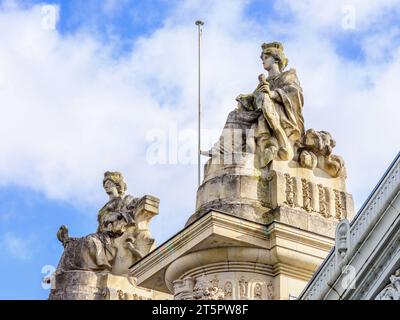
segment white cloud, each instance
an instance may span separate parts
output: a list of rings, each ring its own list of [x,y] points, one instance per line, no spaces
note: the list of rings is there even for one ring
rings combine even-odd
[[[357,208],[361,205],[389,164],[399,150],[400,138],[397,132],[399,127],[397,120],[400,116],[400,109],[395,106],[400,97],[400,91],[396,89],[400,84],[399,74],[400,48],[399,28],[393,18],[400,9],[400,1],[337,1],[330,3],[314,0],[304,2],[278,2],[294,13],[295,17],[288,29],[288,40],[285,45],[291,52],[291,59],[298,72],[305,94],[305,106],[304,110],[306,126],[321,130],[322,129],[332,132],[337,142],[336,152],[344,157],[348,170],[347,188],[355,197]],[[358,61],[351,61],[338,54],[337,45],[334,41],[337,36],[346,37],[359,44],[364,57]],[[355,29],[348,31],[340,28],[339,18],[344,5],[353,5],[355,10],[357,21]],[[294,29],[294,35],[289,32]],[[340,44],[346,46],[345,41]]]
[[[367,56],[364,62],[349,61],[339,55],[331,37],[321,37],[320,30],[337,28],[339,7],[311,1],[305,6],[293,1],[287,2],[286,10],[296,16],[292,21],[281,20],[259,23],[244,15],[246,1],[187,1],[170,14],[161,28],[136,42],[130,55],[120,58],[112,57],[113,43],[105,44],[84,31],[66,36],[42,28],[40,7],[25,9],[7,7],[0,12],[0,110],[3,120],[0,126],[0,185],[13,183],[43,192],[49,197],[74,203],[100,205],[105,199],[101,185],[102,173],[107,170],[121,170],[125,175],[130,191],[136,195],[151,194],[161,197],[161,213],[153,227],[158,239],[165,239],[182,226],[195,207],[196,170],[194,165],[151,165],[146,161],[147,135],[153,128],[167,131],[169,123],[175,123],[182,129],[196,129],[197,30],[194,21],[199,17],[205,20],[203,36],[203,122],[207,128],[221,130],[228,112],[234,108],[236,95],[252,91],[262,70],[259,58],[260,43],[267,41],[283,39],[291,67],[295,66],[305,92],[305,115],[307,127],[331,131],[337,141],[337,153],[344,157],[349,170],[348,189],[355,194],[359,206],[397,151],[400,144],[397,123],[400,113],[394,102],[399,100],[399,47],[390,45],[389,37],[396,37],[396,30],[386,33],[374,32],[363,36],[362,43]],[[378,20],[392,1],[356,3],[357,13],[363,22],[360,27],[366,28],[366,19]],[[378,60],[379,52],[392,52],[390,59]],[[374,50],[368,50],[371,42],[375,44]],[[258,9],[269,10],[269,5]],[[307,17],[316,17],[311,23]]]
[[[334,31],[338,31],[343,28],[343,23],[346,24],[347,18],[355,18],[355,31],[362,31],[369,28],[376,23],[383,25],[389,21],[383,18],[390,14],[394,14],[399,10],[400,0],[383,0],[379,1],[369,0],[339,0],[333,1],[311,0],[298,1],[284,0],[282,1],[277,1],[276,5],[283,14],[293,14],[294,21],[301,27],[305,26],[310,29],[329,29]],[[294,31],[300,32],[302,30],[296,29]]]
[[[8,231],[2,238],[1,247],[5,249],[9,254],[18,259],[26,261],[30,259],[32,255],[31,246],[32,237],[26,237],[18,236]]]

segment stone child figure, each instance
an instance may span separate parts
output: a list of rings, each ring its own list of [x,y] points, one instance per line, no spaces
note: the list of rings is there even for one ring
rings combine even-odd
[[[129,272],[128,267],[141,258],[146,252],[140,252],[135,243],[136,239],[139,234],[136,226],[135,215],[136,209],[139,199],[125,194],[127,186],[121,173],[108,171],[104,174],[103,185],[105,190],[109,197],[109,201],[101,208],[98,214],[98,227],[97,232],[81,238],[72,238],[68,236],[68,231],[66,227],[62,226],[57,235],[58,239],[63,243],[65,249],[60,261],[57,271],[81,270],[94,271],[107,271],[119,274]],[[125,270],[117,264],[122,261],[127,266]]]

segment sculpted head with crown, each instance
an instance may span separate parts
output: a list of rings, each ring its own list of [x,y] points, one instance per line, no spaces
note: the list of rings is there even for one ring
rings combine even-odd
[[[263,43],[261,47],[262,47],[262,52],[260,58],[262,59],[264,68],[265,70],[269,71],[276,65],[280,73],[281,72],[282,72],[287,65],[288,64],[288,60],[285,56],[284,52],[283,51],[283,45],[279,42],[273,42],[269,43]]]

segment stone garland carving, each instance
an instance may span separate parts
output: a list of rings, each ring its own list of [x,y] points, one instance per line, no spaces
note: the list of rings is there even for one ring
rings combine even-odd
[[[375,300],[400,300],[400,269],[398,269],[394,274],[390,276],[389,281],[390,279],[390,284],[389,284],[376,296]]]
[[[286,201],[285,203],[291,207],[295,206],[294,205],[294,185],[293,180],[290,175],[286,173],[284,176],[285,176],[286,188]]]
[[[311,212],[312,211],[311,202],[311,192],[309,183],[306,179],[302,179],[303,198],[303,207],[307,212]]]
[[[341,220],[341,219],[346,217],[345,198],[345,197],[344,193],[337,190],[334,190],[335,198],[335,214],[337,219]]]
[[[211,282],[206,279],[206,277],[201,277],[196,279],[196,281],[195,285],[193,289],[193,298],[196,300],[223,300],[224,298],[224,290],[216,286],[213,286]]]
[[[319,211],[324,217],[328,217],[327,207],[326,194],[325,188],[320,184],[318,184],[317,187],[318,187],[319,203]]]
[[[328,189],[321,184],[316,185],[306,179],[301,179],[300,191],[296,189],[294,179],[287,173],[284,174],[285,190],[285,199],[284,204],[290,207],[301,207],[308,212],[316,212],[327,218],[333,217],[339,220],[346,218],[347,214],[346,201],[346,193],[335,190]],[[294,199],[298,196],[298,192],[301,193],[303,205],[295,203]],[[330,201],[334,201],[334,207],[335,213],[331,214],[328,208]],[[330,190],[332,191],[333,199],[329,199],[328,194]],[[268,176],[270,180],[274,178],[270,177]],[[315,188],[315,193],[312,189]]]
[[[342,205],[342,212],[340,220],[341,219],[347,218],[347,209],[348,211],[346,200],[346,196],[345,192],[340,192],[340,196]]]

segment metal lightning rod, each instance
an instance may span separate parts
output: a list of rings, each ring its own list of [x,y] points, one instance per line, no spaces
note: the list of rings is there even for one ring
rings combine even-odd
[[[201,85],[201,46],[202,26],[204,25],[204,21],[198,20],[194,23],[198,26],[198,186],[200,186],[201,180],[201,131],[201,91],[200,93]]]

